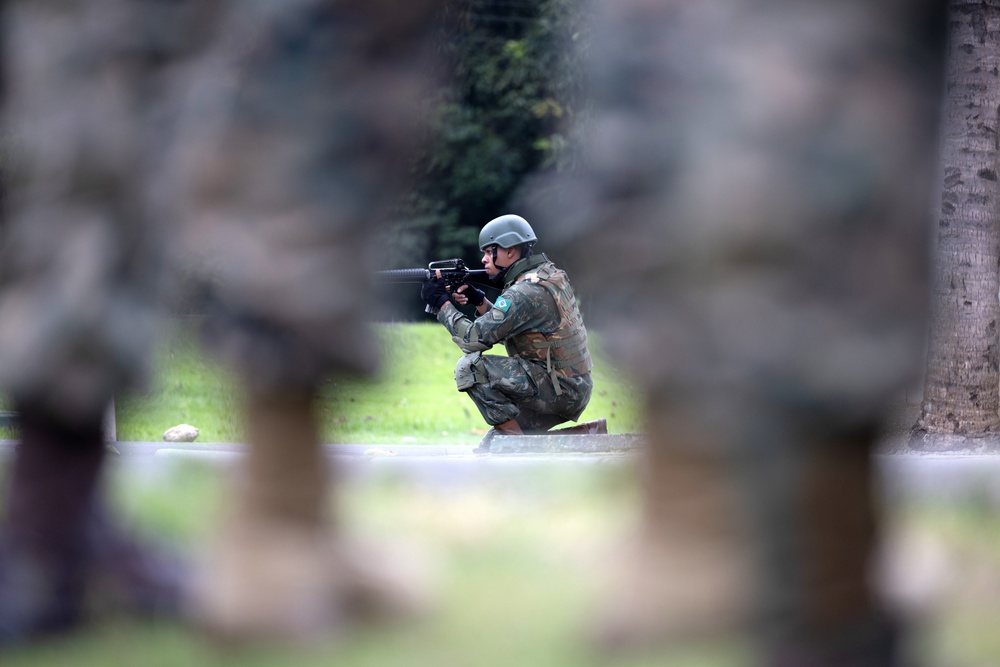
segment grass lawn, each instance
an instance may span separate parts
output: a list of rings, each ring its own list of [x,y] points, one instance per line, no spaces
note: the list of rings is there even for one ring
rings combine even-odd
[[[269,646],[236,650],[209,644],[184,624],[109,618],[72,638],[0,652],[1,667],[284,667],[288,666],[525,667],[725,667],[742,664],[745,646],[725,644],[677,646],[649,653],[611,656],[594,651],[587,628],[601,606],[599,583],[615,561],[612,548],[628,533],[639,510],[633,472],[624,462],[621,466],[571,466],[500,475],[481,484],[416,485],[390,473],[347,483],[338,490],[340,517],[350,530],[376,536],[408,539],[423,544],[440,567],[440,600],[430,616],[410,624],[352,632],[325,645],[304,650]],[[994,667],[1000,659],[1000,503],[987,487],[950,503],[913,503],[886,508],[890,533],[917,536],[919,547],[907,550],[904,564],[921,589],[923,613],[914,627],[912,650],[926,667]],[[341,379],[326,386],[322,405],[330,441],[384,443],[475,443],[485,429],[469,400],[454,390],[451,377],[457,351],[439,324],[382,325],[378,330],[388,358],[383,375],[374,382]],[[181,330],[160,348],[155,386],[148,396],[121,397],[116,407],[120,440],[158,440],[167,427],[186,421],[202,429],[201,442],[241,441],[232,378],[202,358],[187,332]],[[193,551],[215,530],[225,487],[221,468],[163,458],[158,466],[141,472],[113,464],[110,482],[119,508],[147,533]],[[639,430],[636,396],[600,353],[600,337],[594,337],[596,393],[584,419],[606,416],[615,433]]]
[[[0,653],[2,667],[269,667],[347,665],[355,666],[572,667],[676,665],[680,667],[723,667],[734,664],[740,645],[709,645],[619,656],[602,655],[589,641],[587,627],[599,608],[598,582],[610,563],[610,545],[630,527],[637,504],[627,467],[574,466],[505,474],[476,485],[416,486],[390,474],[346,485],[339,494],[344,525],[353,532],[417,543],[438,567],[440,597],[431,614],[414,622],[360,630],[323,645],[307,649],[269,646],[230,650],[210,644],[185,625],[110,619],[67,639]],[[215,525],[222,488],[219,469],[183,461],[148,474],[118,474],[113,478],[119,506],[147,530],[190,548],[209,535]]]
[[[406,443],[472,444],[478,442],[488,427],[469,398],[455,389],[452,370],[461,353],[439,323],[380,324],[375,330],[385,352],[381,376],[371,381],[347,378],[331,379],[324,388],[321,409],[325,423],[325,441],[334,442],[401,444]],[[183,422],[200,428],[199,442],[238,442],[242,440],[234,379],[202,355],[189,332],[180,326],[159,348],[153,388],[147,396],[121,396],[116,409],[119,441],[160,441],[165,430]],[[612,433],[635,432],[640,429],[636,395],[601,352],[599,335],[592,335],[595,393],[581,421],[606,416]]]
[[[553,467],[500,475],[480,484],[416,485],[389,473],[343,485],[339,494],[343,524],[352,532],[418,543],[439,567],[438,601],[430,615],[410,623],[357,630],[322,645],[306,648],[256,646],[237,649],[212,645],[190,628],[177,622],[152,623],[110,618],[66,639],[0,652],[2,667],[317,667],[329,665],[430,667],[447,666],[496,667],[733,667],[744,664],[745,646],[716,642],[673,647],[626,655],[607,655],[593,649],[588,629],[600,607],[599,584],[614,562],[612,546],[628,533],[637,513],[637,498],[631,470],[626,465]],[[925,667],[987,667],[1000,664],[1000,641],[996,632],[1000,618],[1000,533],[996,529],[996,509],[977,501],[890,508],[891,525],[915,532],[933,545],[950,563],[923,621],[914,626],[913,649]],[[157,470],[125,474],[117,467],[111,483],[121,509],[148,532],[193,549],[216,527],[223,488],[221,470],[207,465],[167,460]]]

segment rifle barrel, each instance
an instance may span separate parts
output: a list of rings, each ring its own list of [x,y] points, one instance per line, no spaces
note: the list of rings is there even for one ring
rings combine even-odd
[[[375,278],[377,282],[386,283],[403,283],[422,282],[430,278],[431,274],[429,270],[422,268],[413,268],[411,269],[403,269],[381,270],[375,272]]]
[[[422,282],[432,277],[433,273],[431,270],[422,268],[410,268],[404,269],[379,270],[375,272],[374,277],[376,282],[381,283],[407,283]],[[464,282],[476,282],[486,284],[490,284],[490,280],[489,276],[485,270],[472,270],[466,272],[466,277]],[[443,270],[443,274],[448,274],[449,270]]]

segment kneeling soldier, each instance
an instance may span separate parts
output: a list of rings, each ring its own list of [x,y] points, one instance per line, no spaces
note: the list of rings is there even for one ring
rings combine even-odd
[[[426,280],[420,294],[465,354],[454,369],[457,388],[469,395],[491,428],[476,452],[489,452],[489,440],[496,434],[541,433],[563,422],[577,420],[588,404],[593,386],[586,330],[566,273],[555,266],[544,254],[532,255],[536,237],[529,223],[517,215],[504,215],[489,222],[480,232],[479,244],[483,252],[482,262],[492,281],[503,288],[502,294],[493,304],[474,285],[460,285],[452,294],[441,279]],[[603,422],[581,425],[569,431],[607,432]],[[478,316],[471,321],[452,302],[473,305]],[[481,354],[500,341],[505,345],[509,356]]]

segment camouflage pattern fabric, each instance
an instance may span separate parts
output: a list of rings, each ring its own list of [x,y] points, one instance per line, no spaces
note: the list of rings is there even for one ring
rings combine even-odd
[[[365,324],[369,246],[385,207],[393,201],[430,78],[424,44],[438,3],[422,0],[401,4],[380,0],[16,0],[3,5],[5,138],[9,145],[0,299],[0,384],[17,400],[23,439],[13,466],[0,577],[31,571],[21,586],[6,586],[0,606],[0,643],[72,625],[92,611],[82,601],[87,579],[105,579],[85,555],[109,561],[115,597],[151,612],[163,602],[179,612],[181,583],[144,580],[147,557],[90,527],[87,512],[98,495],[105,452],[98,424],[112,393],[142,382],[159,313],[168,299],[183,297],[205,321],[205,342],[243,375],[238,401],[248,447],[221,523],[193,581],[183,581],[184,611],[216,639],[302,641],[341,633],[358,615],[415,608],[406,591],[417,576],[411,569],[393,582],[393,567],[380,557],[370,577],[346,564],[362,561],[330,519],[328,490],[334,481],[321,449],[315,398],[320,381],[338,370],[370,371],[376,354]]]
[[[221,30],[225,37],[197,73],[179,136],[175,175],[180,193],[183,255],[174,261],[201,299],[207,317],[204,340],[210,349],[242,371],[248,382],[268,388],[313,386],[331,373],[343,371],[369,373],[375,369],[377,349],[367,325],[375,234],[405,175],[407,152],[421,135],[423,117],[415,100],[423,99],[433,76],[425,41],[436,3],[343,2],[266,0],[250,4],[238,3]]]
[[[543,431],[565,421],[578,419],[589,401],[593,386],[589,368],[576,370],[577,375],[563,374],[553,375],[544,357],[540,358],[534,349],[528,355],[503,357],[483,354],[478,362],[478,382],[466,390],[488,424],[495,426],[515,418],[525,431]],[[539,283],[519,279],[533,269],[552,265],[543,255],[517,261],[507,273],[505,289],[487,312],[474,320],[470,319],[449,302],[440,309],[436,317],[452,335],[457,344],[465,351],[483,350],[516,337],[539,332],[551,334],[560,331],[563,321],[560,309],[551,293]],[[589,360],[584,337],[581,353]]]
[[[62,419],[88,422],[101,413],[115,390],[142,385],[149,371],[149,349],[157,328],[156,316],[161,295],[164,246],[171,217],[169,202],[154,186],[162,172],[179,105],[175,92],[183,66],[205,46],[217,2],[133,2],[118,0],[27,2],[3,2],[3,170],[5,201],[0,262],[0,384],[20,403],[30,403]]]
[[[560,324],[556,331],[525,331],[509,337],[504,341],[509,355],[537,361],[544,361],[554,383],[558,383],[557,376],[575,377],[590,372],[593,366],[587,343],[587,335],[574,293],[565,272],[555,267],[551,262],[544,261],[536,267],[532,261],[528,269],[518,274],[514,284],[526,282],[540,285],[548,290],[559,312]]]
[[[929,232],[926,224],[935,106],[914,83],[935,67],[905,31],[921,29],[920,12],[896,27],[883,26],[874,19],[893,15],[897,2],[849,3],[716,0],[706,3],[643,3],[638,1],[601,5],[594,36],[595,113],[588,127],[587,175],[568,185],[539,224],[553,247],[572,252],[564,263],[588,298],[615,354],[646,387],[675,396],[741,396],[834,421],[863,423],[881,411],[886,399],[912,376],[922,347]]]
[[[415,2],[400,8],[384,3],[258,0],[254,2],[119,0],[29,2],[14,0],[4,3],[4,172],[7,192],[0,274],[0,386],[22,402],[35,403],[66,419],[98,415],[115,391],[142,386],[149,375],[149,354],[164,301],[179,299],[205,316],[205,343],[260,387],[310,386],[338,370],[372,371],[377,356],[364,319],[372,236],[399,183],[401,155],[412,143],[421,114],[414,104],[431,80],[421,46],[435,3]]]
[[[869,632],[879,613],[860,590],[850,604],[836,601],[835,583],[844,591],[863,588],[877,526],[870,504],[871,471],[866,461],[884,408],[919,371],[924,334],[934,144],[942,54],[942,2],[786,0],[713,0],[693,3],[626,1],[596,4],[590,46],[594,107],[585,134],[588,148],[581,173],[545,190],[546,199],[532,215],[542,236],[565,256],[612,354],[647,392],[651,447],[712,457],[739,501],[734,511],[756,557],[757,621],[771,645],[848,644]],[[824,544],[852,554],[828,570],[814,558]],[[837,520],[823,506],[844,508],[844,533],[838,541],[819,534]],[[681,416],[705,438],[686,440],[662,416]],[[654,476],[646,490],[652,505],[658,492]]]

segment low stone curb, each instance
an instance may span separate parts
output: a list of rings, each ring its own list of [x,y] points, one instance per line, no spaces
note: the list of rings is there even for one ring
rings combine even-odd
[[[1000,455],[1000,435],[994,434],[976,437],[958,435],[921,433],[913,434],[906,433],[883,439],[879,444],[876,453],[888,455],[904,454],[933,456],[938,455],[963,456]]]
[[[577,435],[543,434],[526,436],[496,435],[491,440],[489,455],[572,454],[626,454],[638,452],[647,443],[644,434]],[[985,456],[1000,459],[1000,438],[964,439],[943,440],[933,443],[937,445],[915,449],[907,436],[889,436],[881,439],[874,453],[883,456],[970,457]],[[477,444],[323,444],[326,454],[342,456],[472,456]],[[109,443],[120,454],[126,456],[154,455],[159,451],[207,453],[243,453],[247,446],[241,443],[181,442],[150,442],[118,441]],[[16,440],[0,440],[0,454],[13,452]]]
[[[544,454],[625,454],[635,452],[644,445],[644,436],[637,434],[589,435],[567,435],[544,434],[527,436],[495,436],[491,441],[489,456]],[[472,456],[476,444],[456,445],[408,444],[324,444],[323,448],[327,455],[376,457],[407,456]],[[138,442],[121,441],[108,444],[119,454],[125,456],[151,456],[189,452],[195,454],[242,454],[246,449],[246,444],[237,443],[161,442]],[[0,453],[12,452],[16,444],[14,440],[1,440]]]
[[[529,454],[533,453],[546,454],[581,453],[624,453],[633,452],[642,447],[645,441],[644,436],[636,434],[586,435],[540,434],[542,435],[496,435],[489,442],[490,454]]]

